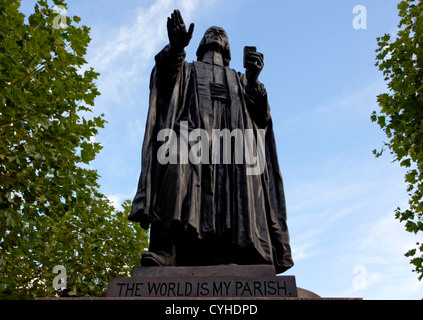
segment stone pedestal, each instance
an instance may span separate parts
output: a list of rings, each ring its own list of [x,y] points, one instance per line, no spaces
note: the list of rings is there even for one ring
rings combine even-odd
[[[261,298],[297,298],[299,293],[307,293],[314,297],[319,297],[303,289],[298,290],[294,276],[276,276],[273,266],[267,265],[222,265],[220,266],[190,267],[134,267],[131,278],[116,278],[110,279],[106,297],[130,298],[128,299],[141,298],[182,299],[197,298],[238,298],[242,299]]]

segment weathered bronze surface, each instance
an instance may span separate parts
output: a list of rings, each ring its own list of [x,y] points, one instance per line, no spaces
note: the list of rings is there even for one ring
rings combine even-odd
[[[245,75],[229,68],[231,54],[227,33],[220,27],[211,27],[206,31],[197,51],[197,62],[186,63],[184,49],[190,42],[194,29],[193,23],[187,30],[180,12],[175,9],[167,23],[169,43],[155,58],[156,63],[151,75],[150,90],[150,102],[142,152],[142,168],[137,192],[133,202],[129,219],[140,223],[143,228],[150,228],[150,249],[141,258],[142,266],[201,266],[227,264],[272,264],[278,274],[293,266],[287,223],[284,189],[278,162],[272,122],[265,87],[257,80],[264,64],[264,56],[252,47],[246,48],[244,57]]]

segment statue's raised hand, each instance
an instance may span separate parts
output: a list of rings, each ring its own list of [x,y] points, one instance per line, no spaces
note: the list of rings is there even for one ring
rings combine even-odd
[[[178,52],[182,51],[189,43],[192,37],[194,29],[194,25],[192,22],[187,33],[186,27],[179,10],[174,10],[170,17],[168,17],[167,24],[168,35],[171,48],[175,51]]]

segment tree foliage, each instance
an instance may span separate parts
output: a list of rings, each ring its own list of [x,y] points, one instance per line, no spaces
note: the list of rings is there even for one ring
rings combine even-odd
[[[377,61],[376,65],[383,73],[388,84],[389,92],[378,95],[379,113],[373,112],[371,118],[373,122],[377,122],[387,135],[389,142],[385,143],[380,153],[374,149],[374,153],[378,158],[387,148],[394,156],[394,160],[399,162],[401,166],[407,168],[405,180],[408,185],[409,201],[409,208],[405,209],[397,208],[395,217],[401,222],[405,222],[405,227],[408,232],[422,235],[423,231],[423,86],[423,3],[417,0],[405,0],[398,4],[400,20],[397,36],[395,38],[388,34],[378,38]],[[406,256],[411,258],[411,264],[415,267],[414,271],[418,273],[419,280],[423,279],[423,244],[417,243],[416,247],[407,252]]]
[[[67,273],[67,293],[81,296],[98,295],[104,292],[109,278],[118,275],[127,276],[132,266],[137,264],[141,251],[147,246],[147,235],[137,226],[128,223],[127,218],[130,205],[127,201],[120,211],[115,209],[107,198],[99,192],[98,173],[87,166],[101,149],[101,145],[92,139],[105,124],[104,115],[92,116],[95,97],[99,95],[95,82],[99,75],[91,68],[84,70],[86,63],[84,58],[90,39],[88,26],[79,25],[80,17],[66,17],[65,25],[57,26],[57,11],[45,0],[40,0],[35,4],[34,12],[26,18],[20,11],[20,0],[2,0],[0,6],[0,298],[29,298],[54,295],[53,280],[56,275],[52,269],[57,265],[64,265]],[[54,5],[67,7],[63,0],[54,0]]]

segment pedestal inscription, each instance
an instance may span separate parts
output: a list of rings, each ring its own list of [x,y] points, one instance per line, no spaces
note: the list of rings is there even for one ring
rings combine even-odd
[[[297,289],[294,276],[275,276],[252,279],[239,277],[231,278],[161,278],[117,278],[109,280],[109,285],[107,293],[107,297],[161,297],[165,298],[174,297],[297,297]]]

